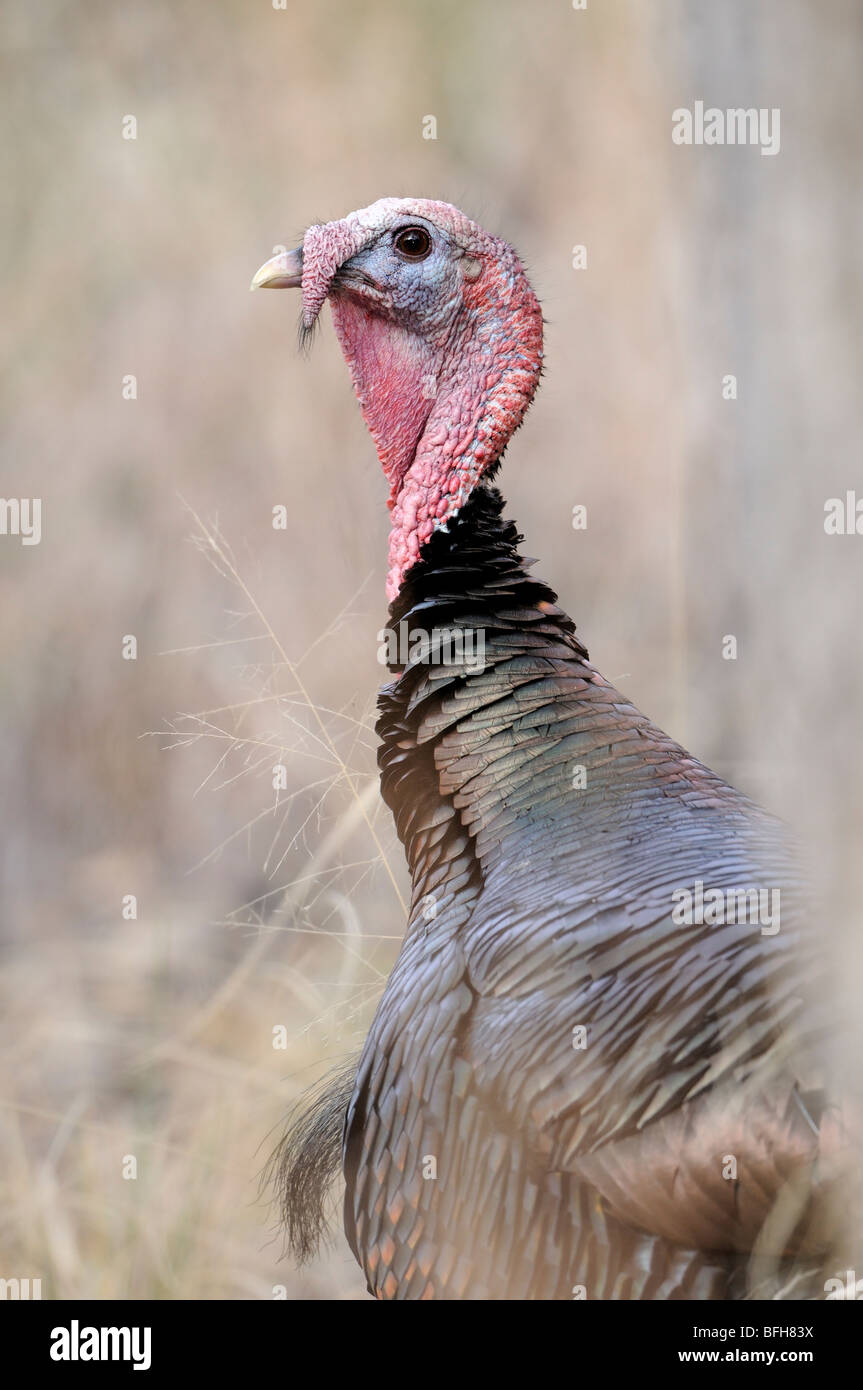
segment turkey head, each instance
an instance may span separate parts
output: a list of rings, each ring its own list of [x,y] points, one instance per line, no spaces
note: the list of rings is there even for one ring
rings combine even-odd
[[[252,288],[302,288],[302,332],[310,334],[327,298],[360,405],[390,485],[391,528],[387,596],[392,601],[423,546],[462,506],[484,472],[497,461],[531,401],[539,378],[542,358],[541,309],[515,251],[448,204],[429,200],[385,198],[340,220],[308,228],[301,248],[272,257],[255,275]]]

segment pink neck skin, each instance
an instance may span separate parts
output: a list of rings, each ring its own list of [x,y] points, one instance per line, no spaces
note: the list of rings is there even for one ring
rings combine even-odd
[[[459,510],[486,469],[500,457],[511,435],[521,421],[538,384],[542,358],[542,319],[540,307],[515,254],[505,243],[494,240],[495,255],[482,256],[479,278],[462,282],[462,304],[421,336],[371,312],[360,300],[345,293],[332,293],[331,304],[336,331],[349,366],[359,402],[390,485],[391,525],[387,598],[392,602],[426,541]]]

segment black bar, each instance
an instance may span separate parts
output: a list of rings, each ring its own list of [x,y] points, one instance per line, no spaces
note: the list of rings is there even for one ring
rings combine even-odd
[[[768,1370],[801,1367],[819,1376],[855,1363],[862,1330],[859,1301],[852,1307],[836,1306],[848,1298],[815,1302],[659,1303],[485,1304],[475,1303],[384,1313],[370,1300],[338,1303],[234,1302],[129,1302],[7,1301],[0,1305],[0,1326],[7,1365],[17,1366],[19,1379],[32,1371],[60,1380],[69,1376],[132,1375],[141,1380],[189,1368],[218,1376],[251,1376],[309,1374],[311,1360],[329,1383],[341,1356],[354,1371],[364,1364],[370,1379],[385,1334],[387,1372],[402,1381],[421,1350],[424,1380],[437,1353],[441,1366],[457,1360],[456,1345],[470,1351],[470,1364],[488,1365],[526,1356],[534,1368],[544,1363],[550,1376],[562,1357],[576,1378],[588,1363],[611,1374],[634,1371],[660,1379],[676,1370],[711,1365],[728,1370],[756,1365]],[[408,1359],[394,1360],[401,1334],[410,1338]],[[87,1359],[93,1350],[107,1359]]]

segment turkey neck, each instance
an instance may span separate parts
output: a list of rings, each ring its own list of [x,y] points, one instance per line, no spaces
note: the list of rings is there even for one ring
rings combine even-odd
[[[569,617],[557,605],[554,590],[528,572],[533,562],[519,556],[517,527],[502,516],[504,502],[498,490],[481,481],[457,516],[429,539],[391,606],[388,627],[396,679],[380,691],[378,729],[382,793],[393,814],[413,878],[414,908],[425,894],[478,892],[502,847],[528,839],[562,820],[578,827],[579,839],[600,835],[607,847],[617,835],[626,843],[635,826],[689,824],[692,810],[753,815],[753,804],[688,754],[617,691],[594,669]]]
[[[414,904],[462,872],[464,890],[481,885],[483,868],[476,835],[482,821],[471,823],[472,792],[463,784],[465,746],[452,734],[457,724],[469,715],[490,733],[506,733],[523,713],[502,703],[522,686],[536,684],[565,670],[585,689],[594,673],[585,664],[588,653],[575,636],[574,622],[557,606],[554,590],[528,573],[533,561],[522,558],[516,549],[521,539],[513,522],[503,518],[504,501],[499,491],[483,480],[448,526],[433,533],[391,605],[386,633],[393,658],[388,664],[396,679],[381,689],[378,704],[379,761],[383,797],[392,811],[414,881]],[[518,782],[517,754],[510,762],[506,786]],[[556,698],[550,689],[541,702]]]

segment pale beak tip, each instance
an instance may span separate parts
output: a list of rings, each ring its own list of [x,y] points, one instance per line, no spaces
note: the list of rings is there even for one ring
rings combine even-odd
[[[262,288],[300,288],[302,284],[302,247],[291,251],[278,253],[260,267],[253,277],[250,286],[251,290]]]

